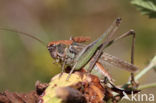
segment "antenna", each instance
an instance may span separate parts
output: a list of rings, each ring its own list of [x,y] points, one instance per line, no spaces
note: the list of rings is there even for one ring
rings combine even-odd
[[[39,42],[45,46],[46,46],[46,43],[40,39],[30,34],[20,31],[8,28],[6,28],[0,27],[0,30],[9,31],[22,34],[23,35],[27,36]]]

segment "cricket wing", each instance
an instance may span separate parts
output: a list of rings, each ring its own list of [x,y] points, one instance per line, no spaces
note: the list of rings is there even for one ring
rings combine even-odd
[[[139,69],[137,67],[132,64],[128,63],[128,62],[118,58],[107,53],[103,52],[103,53],[100,58],[99,61],[100,63],[104,63],[105,62],[119,68],[132,72],[135,72]]]

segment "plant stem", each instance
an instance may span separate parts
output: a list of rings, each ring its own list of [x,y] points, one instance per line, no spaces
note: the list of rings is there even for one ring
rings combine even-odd
[[[140,72],[140,73],[135,76],[135,80],[137,81],[145,74],[154,67],[152,66],[154,65],[150,64],[145,68]]]
[[[135,76],[135,80],[137,81],[145,74],[150,70],[154,68],[155,66],[156,68],[156,57],[155,55],[147,67],[145,68]],[[127,82],[127,83],[122,86],[122,88],[126,88],[130,83],[130,81]]]
[[[156,55],[151,61],[149,65],[145,68],[138,74],[135,76],[135,80],[138,80],[145,74],[150,70],[154,68],[156,65]]]
[[[139,86],[138,90],[139,89],[140,90],[149,89],[147,88],[152,88],[156,87],[156,83],[150,83],[152,84],[148,84]]]

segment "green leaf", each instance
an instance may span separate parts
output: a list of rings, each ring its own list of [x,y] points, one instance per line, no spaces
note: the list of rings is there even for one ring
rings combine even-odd
[[[152,18],[156,18],[156,0],[131,0],[131,4],[135,5],[139,11],[141,11],[142,14],[147,15]]]

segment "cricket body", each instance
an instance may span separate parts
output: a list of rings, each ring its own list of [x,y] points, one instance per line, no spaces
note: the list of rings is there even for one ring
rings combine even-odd
[[[136,72],[138,69],[137,67],[133,65],[134,48],[134,44],[135,34],[133,30],[131,30],[123,34],[117,38],[116,39],[112,39],[112,37],[115,33],[115,32],[118,28],[121,19],[119,18],[117,18],[104,34],[103,34],[96,40],[87,45],[83,43],[90,40],[89,39],[84,37],[70,38],[70,40],[63,40],[50,42],[48,45],[48,49],[52,57],[52,58],[56,59],[56,62],[58,62],[62,64],[62,73],[66,65],[69,66],[72,68],[71,72],[72,74],[73,70],[79,70],[83,68],[90,72],[95,69],[105,76],[110,80],[111,78],[108,72],[105,71],[102,65],[104,61],[105,62],[108,62],[107,63],[115,66],[120,68],[131,72],[132,73]],[[105,49],[111,45],[111,44],[120,39],[128,36],[131,35],[133,36],[132,43],[131,59],[131,63],[129,63],[123,60],[102,51]],[[105,42],[104,40],[105,38]]]
[[[51,57],[61,64],[62,66],[62,72],[64,71],[65,67],[69,66],[71,69],[70,75],[74,70],[79,70],[83,68],[90,72],[92,71],[92,69],[97,71],[104,76],[106,76],[110,81],[111,79],[111,78],[110,74],[106,71],[102,65],[105,62],[112,65],[131,72],[132,73],[137,71],[138,69],[137,67],[133,65],[134,60],[134,48],[135,34],[133,30],[131,30],[114,39],[111,38],[114,36],[114,35],[119,26],[121,19],[119,18],[117,18],[107,30],[96,40],[87,45],[84,43],[90,40],[90,38],[88,37],[74,37],[69,39],[71,40],[65,40],[53,41],[49,43],[47,47],[50,53]],[[125,37],[129,36],[131,35],[133,36],[132,41],[131,59],[131,63],[129,63],[123,60],[104,52],[104,48],[105,49],[115,42]],[[0,30],[8,30],[6,31],[16,32],[30,37],[38,41],[44,45],[45,46],[46,46],[45,42],[44,42],[36,37],[31,35],[30,34],[15,30],[14,29],[0,28]]]

